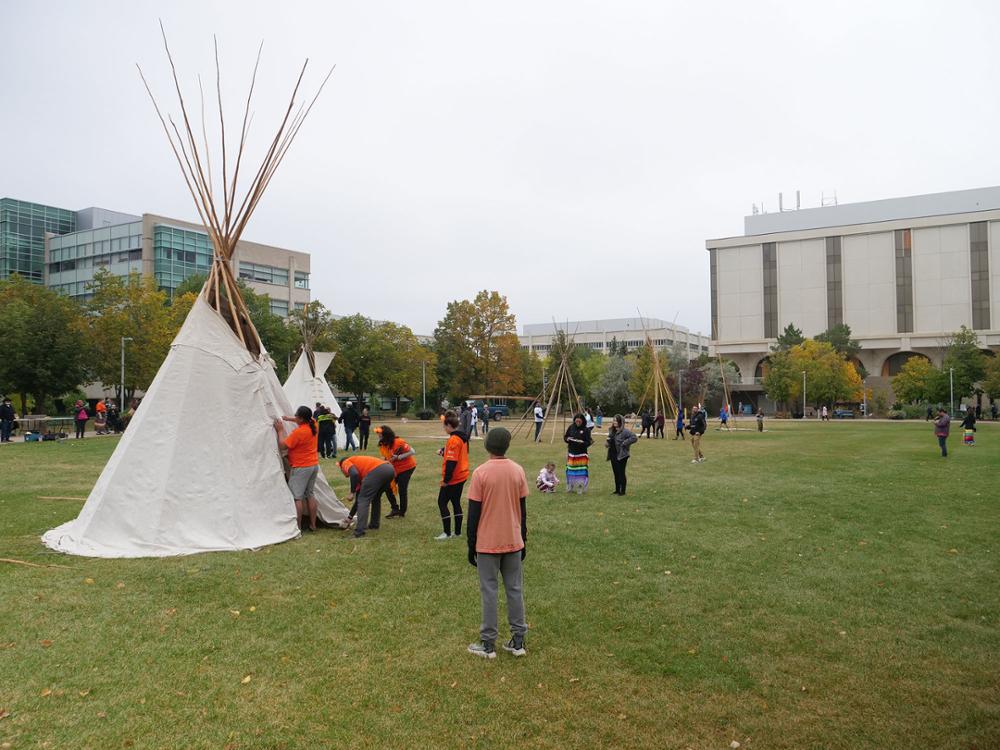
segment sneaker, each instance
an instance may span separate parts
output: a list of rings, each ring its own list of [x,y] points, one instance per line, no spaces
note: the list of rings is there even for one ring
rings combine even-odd
[[[457,533],[453,534],[454,537],[459,538],[461,537],[461,533],[459,532],[455,532]]]
[[[699,463],[703,463],[705,461],[705,457],[700,457],[698,460]]]
[[[514,635],[503,647],[505,651],[509,652],[516,657],[521,657],[526,655],[526,650],[524,646],[524,640],[523,636]]]
[[[469,645],[467,649],[469,653],[483,658],[490,659],[496,658],[496,654],[493,642],[478,641]]]
[[[366,536],[366,532],[362,531],[362,532],[355,531],[352,535],[354,539],[360,539],[365,537]]]
[[[402,516],[401,515],[397,510],[391,510],[385,517],[386,519],[390,519],[398,517]]]
[[[696,464],[700,462],[699,461],[697,458],[691,461],[692,464]]]
[[[434,540],[441,541],[447,540],[451,538],[451,535],[443,532],[434,538],[436,539]]]

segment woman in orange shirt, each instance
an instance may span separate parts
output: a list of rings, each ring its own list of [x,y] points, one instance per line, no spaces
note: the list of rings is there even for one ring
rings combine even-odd
[[[274,425],[280,444],[287,448],[288,457],[291,468],[288,484],[295,501],[297,523],[301,529],[302,517],[308,512],[310,531],[316,531],[318,505],[314,495],[314,488],[319,472],[319,463],[317,433],[317,426],[311,410],[305,406],[299,406],[294,417],[283,416],[281,420],[275,420]],[[294,422],[298,425],[286,438],[282,439],[284,428],[283,421]]]
[[[449,410],[445,415],[442,423],[444,430],[449,436],[445,446],[437,452],[443,457],[442,478],[439,493],[438,502],[444,532],[435,539],[443,541],[452,537],[452,516],[449,512],[449,504],[454,508],[454,536],[460,536],[463,517],[461,502],[462,489],[469,474],[468,449],[468,434],[459,429],[459,417],[455,412]]]
[[[408,505],[408,485],[416,467],[415,452],[409,444],[397,437],[389,425],[383,425],[378,429],[379,435],[378,447],[382,456],[392,464],[395,471],[395,488],[399,494],[399,504],[397,505],[395,494],[392,487],[387,493],[387,498],[392,509],[386,518],[404,518],[407,511]]]

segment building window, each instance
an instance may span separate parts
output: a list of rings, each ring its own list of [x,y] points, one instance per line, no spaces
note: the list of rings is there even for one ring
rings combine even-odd
[[[970,238],[970,256],[972,304],[972,326],[974,330],[986,330],[991,327],[989,262],[987,222],[978,222],[969,224]]]
[[[763,294],[764,338],[776,338],[778,334],[777,274],[776,251],[776,242],[762,244],[763,268]]]
[[[710,292],[711,314],[711,337],[714,341],[718,339],[718,309],[717,252],[715,248],[709,249],[710,259]]]
[[[288,317],[289,311],[288,302],[284,300],[278,300],[272,299],[269,301],[270,305],[270,312],[275,315],[282,317]]]
[[[309,289],[309,273],[305,272],[296,271],[294,275],[294,286],[299,289]]]
[[[910,229],[894,231],[895,250],[896,296],[897,322],[897,333],[913,332],[913,292],[912,269],[912,242]]]
[[[842,263],[841,237],[826,237],[827,295],[828,329],[843,323]]]
[[[267,265],[257,264],[241,261],[239,265],[239,277],[247,281],[276,285],[287,286],[289,279],[288,270]]]

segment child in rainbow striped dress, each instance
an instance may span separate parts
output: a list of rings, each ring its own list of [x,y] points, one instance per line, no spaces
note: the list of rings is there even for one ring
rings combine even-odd
[[[577,414],[565,433],[564,440],[567,444],[566,484],[568,492],[575,491],[578,495],[586,491],[589,483],[589,461],[588,448],[592,443],[591,430],[587,428],[585,417],[581,414]]]

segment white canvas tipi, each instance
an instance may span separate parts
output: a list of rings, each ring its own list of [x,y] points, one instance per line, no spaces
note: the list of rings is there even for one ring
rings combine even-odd
[[[155,106],[215,251],[209,276],[146,395],[77,518],[45,533],[43,543],[60,552],[100,557],[166,556],[211,551],[251,549],[297,537],[293,498],[286,484],[274,420],[292,412],[238,288],[230,263],[241,233],[312,104],[291,117],[302,74],[271,146],[242,198],[235,195],[254,84],[247,99],[243,131],[233,164],[226,163],[225,128],[221,126],[223,182],[213,192],[211,163],[206,149],[198,148],[175,74],[185,134]],[[341,523],[348,514],[333,494],[321,472],[316,491],[325,522]]]
[[[313,410],[317,402],[329,408],[338,419],[343,411],[324,376],[335,355],[331,352],[312,352],[315,369],[310,365],[308,352],[304,348],[283,387],[284,391],[293,409],[303,404]],[[337,435],[337,449],[343,449],[346,445],[346,435],[342,426],[338,426]]]

